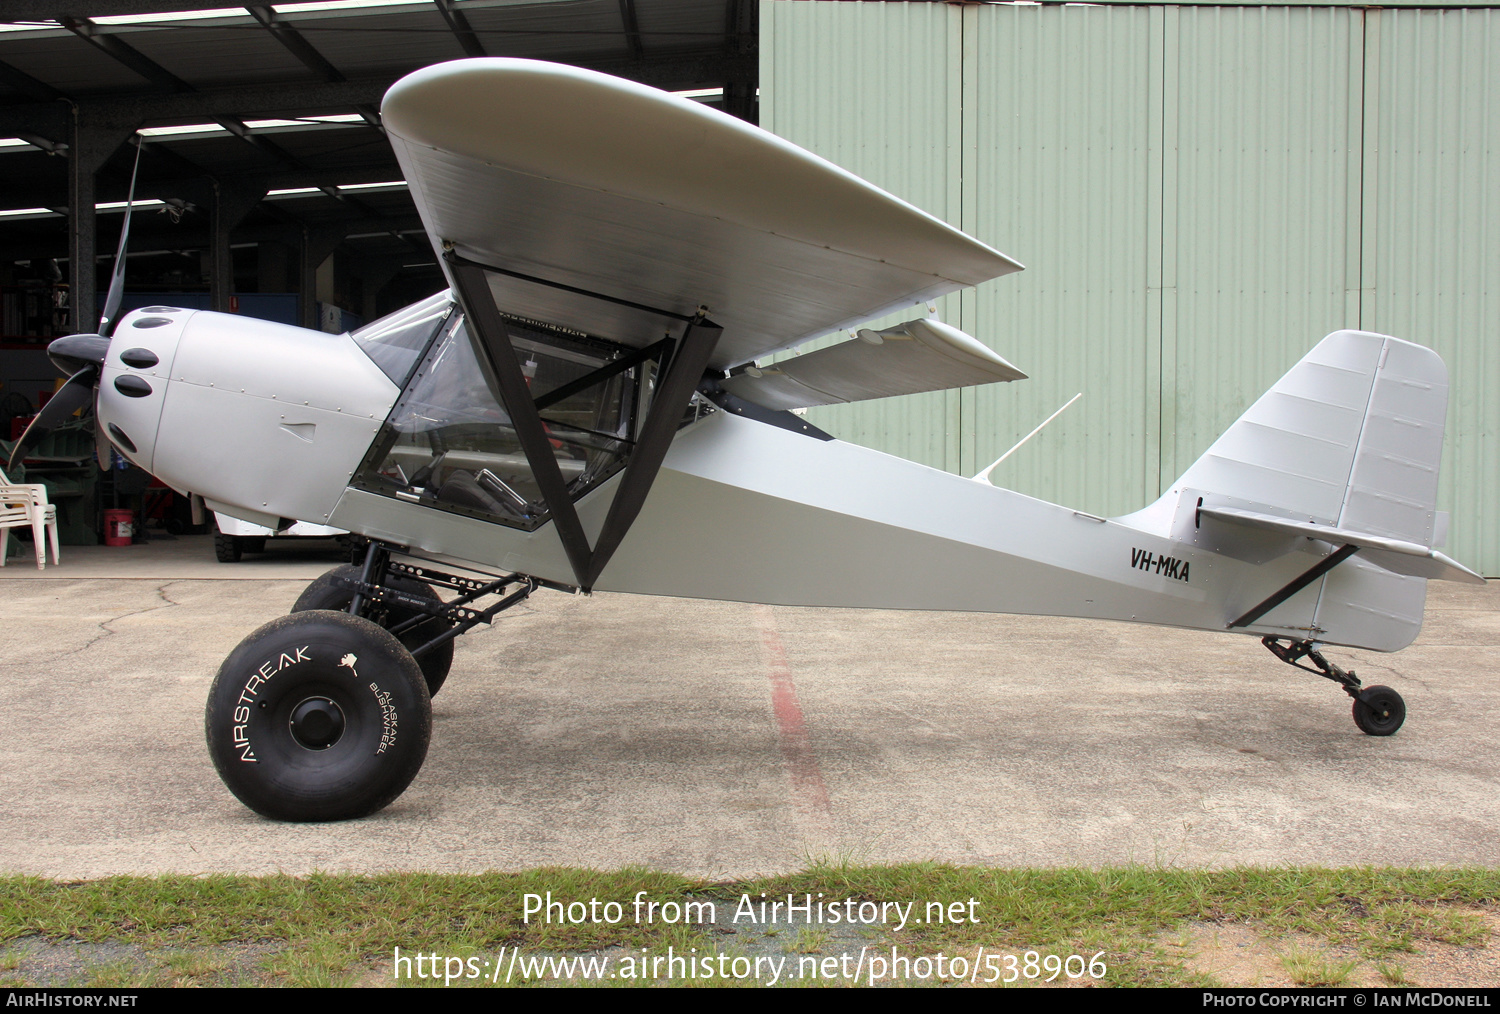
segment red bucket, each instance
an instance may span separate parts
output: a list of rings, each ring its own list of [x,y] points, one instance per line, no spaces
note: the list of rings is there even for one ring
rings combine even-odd
[[[103,512],[104,520],[104,545],[109,546],[127,546],[131,544],[134,532],[134,511],[127,509],[108,509]]]

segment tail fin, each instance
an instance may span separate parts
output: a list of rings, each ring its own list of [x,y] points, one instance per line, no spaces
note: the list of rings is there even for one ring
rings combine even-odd
[[[1362,551],[1259,616],[1246,613],[1229,621],[1231,626],[1387,650],[1402,648],[1419,633],[1428,577],[1478,578],[1434,550],[1444,520],[1435,509],[1448,391],[1447,368],[1434,351],[1399,339],[1360,331],[1338,331],[1326,337],[1235,422],[1154,506],[1123,520],[1246,562],[1262,563],[1297,549],[1327,555],[1334,546],[1356,544]],[[1246,589],[1246,608],[1261,600],[1267,589]]]

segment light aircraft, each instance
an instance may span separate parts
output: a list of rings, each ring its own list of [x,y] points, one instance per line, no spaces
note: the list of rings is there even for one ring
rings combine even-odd
[[[362,817],[390,803],[417,775],[430,741],[430,700],[448,674],[455,638],[544,587],[820,606],[1015,612],[1132,621],[1257,635],[1281,660],[1333,680],[1350,695],[1358,728],[1381,737],[1401,727],[1406,705],[1392,688],[1368,686],[1322,656],[1323,644],[1395,652],[1419,633],[1428,579],[1484,580],[1440,552],[1446,518],[1434,509],[1448,389],[1445,365],[1433,351],[1393,337],[1343,330],[1321,340],[1153,504],[1130,516],[1101,518],[830,438],[791,409],[1024,378],[1005,358],[928,312],[879,331],[861,324],[1020,269],[1009,257],[783,139],[696,103],[586,70],[521,59],[476,59],[426,67],[392,86],[382,118],[452,288],[348,334],[333,335],[235,316],[155,305],[117,320],[120,256],[99,333],[57,339],[48,351],[72,377],[18,444],[16,458],[74,410],[96,402],[100,440],[212,510],[279,531],[298,521],[337,526],[370,540],[362,561],[322,576],[285,615],[247,636],[218,670],[205,712],[208,747],[223,781],[248,807],[275,819],[311,821]],[[855,337],[772,364],[772,355],[850,327]]]

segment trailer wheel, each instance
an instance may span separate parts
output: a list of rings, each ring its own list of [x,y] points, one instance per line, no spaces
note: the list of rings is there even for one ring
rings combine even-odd
[[[389,804],[410,784],[424,761],[431,732],[430,702],[419,667],[396,638],[369,620],[336,611],[306,611],[273,620],[244,639],[222,664],[210,690],[204,719],[209,753],[224,784],[248,807],[266,817],[288,821],[333,821],[367,816]]]
[[[238,537],[215,532],[214,539],[215,554],[218,562],[225,563],[240,562],[243,550]]]
[[[339,579],[359,580],[362,568],[351,565],[343,565],[326,572],[307,587],[292,606],[292,614],[306,610],[347,611],[353,597],[352,590],[337,583]],[[451,669],[454,653],[454,640],[449,640],[416,660],[425,678],[430,696],[435,696],[444,683]],[[451,626],[445,619],[433,618],[398,636],[409,651],[417,648]],[[391,578],[386,582],[391,588],[436,602],[442,599],[424,582],[409,578]],[[386,630],[416,615],[413,611],[399,607],[377,607],[378,612],[370,617]]]

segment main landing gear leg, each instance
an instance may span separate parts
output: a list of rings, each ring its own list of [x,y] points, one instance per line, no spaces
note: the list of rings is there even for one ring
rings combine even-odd
[[[327,821],[363,817],[389,804],[411,783],[423,763],[431,735],[431,698],[448,674],[455,638],[527,598],[543,582],[521,574],[455,574],[429,566],[407,548],[371,542],[360,567],[337,567],[311,584],[289,614],[254,631],[226,658],[211,688],[204,724],[210,755],[225,785],[252,810],[276,820]],[[432,586],[446,587],[459,594],[445,602]],[[499,599],[486,607],[474,603],[487,597]]]
[[[1267,636],[1261,642],[1281,661],[1339,683],[1353,700],[1353,719],[1362,732],[1374,736],[1390,736],[1404,724],[1406,713],[1404,701],[1396,691],[1386,686],[1364,686],[1352,670],[1346,671],[1325,658],[1311,641],[1297,641]],[[1302,659],[1307,659],[1312,665],[1303,664]]]

